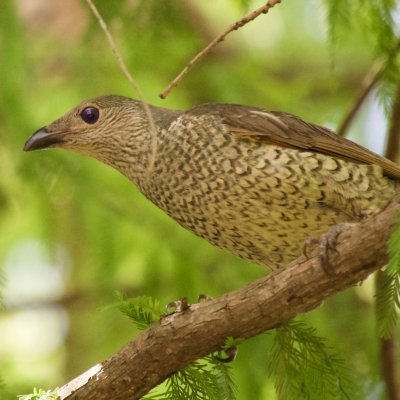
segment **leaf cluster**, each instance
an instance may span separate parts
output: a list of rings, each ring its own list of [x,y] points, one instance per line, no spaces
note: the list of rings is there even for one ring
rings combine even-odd
[[[116,301],[109,306],[105,307],[105,310],[117,308],[123,314],[133,321],[138,329],[143,330],[145,329],[158,320],[163,314],[163,312],[159,301],[149,296],[141,296],[133,298],[128,298],[119,292],[116,292]]]
[[[380,85],[378,95],[388,115],[392,107],[394,97],[400,74],[400,63],[398,53],[400,47],[394,15],[396,14],[398,5],[395,0],[372,0],[368,1],[360,0],[325,0],[327,12],[328,32],[331,48],[334,50],[339,42],[347,39],[349,34],[355,31],[361,32],[366,41],[371,45],[376,57],[380,58],[383,63],[381,74]]]
[[[305,399],[309,400],[316,399],[355,399],[352,381],[349,371],[344,362],[327,344],[326,339],[317,336],[314,328],[307,326],[304,322],[293,321],[276,329],[274,342],[269,361],[269,370],[275,380],[275,387],[279,399]]]
[[[53,390],[46,390],[34,388],[33,393],[24,395],[17,396],[19,400],[58,400],[61,398],[60,397],[57,393],[57,388]]]
[[[272,349],[268,368],[275,381],[275,386],[279,399],[295,398],[300,399],[354,399],[354,389],[349,371],[345,365],[344,361],[327,345],[326,340],[316,335],[315,329],[307,326],[304,322],[294,321],[276,329],[275,334],[275,339]],[[235,399],[235,388],[231,375],[230,366],[222,362],[219,353],[218,357],[210,355],[191,364],[181,371],[174,374],[159,387],[155,388],[144,400],[178,400],[182,399],[221,400]],[[159,302],[149,297],[139,297],[128,300],[118,293],[118,300],[115,304],[123,314],[127,315],[139,328],[143,329],[160,318],[162,314]],[[228,337],[224,347],[221,352],[238,345],[240,341]]]
[[[227,365],[218,361],[210,355],[191,364],[181,371],[177,372],[167,379],[164,385],[165,389],[157,393],[157,388],[151,392],[148,396],[144,397],[143,400],[235,400],[235,387],[231,375],[230,367]]]
[[[383,282],[376,294],[376,304],[377,328],[379,336],[387,339],[391,336],[397,323],[400,306],[400,215],[396,215],[395,224],[396,228],[393,232],[387,244],[388,250],[389,262],[384,274],[383,275]]]
[[[235,398],[234,393],[234,386],[232,378],[230,374],[230,367],[211,355],[194,362],[181,371],[179,371],[167,379],[161,390],[158,387],[142,400],[189,400],[193,399],[206,400],[232,400]],[[127,298],[117,292],[117,300],[112,307],[117,308],[125,315],[130,318],[139,329],[144,329],[161,318],[164,314],[161,309],[159,301],[148,296],[142,296],[134,298]],[[238,343],[231,338],[229,338],[226,345],[230,347]]]

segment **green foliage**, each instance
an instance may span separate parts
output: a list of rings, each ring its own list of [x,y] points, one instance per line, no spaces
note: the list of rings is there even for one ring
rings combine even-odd
[[[57,388],[53,390],[48,390],[46,391],[42,389],[37,389],[35,387],[32,394],[22,395],[18,396],[18,400],[59,400],[61,397],[57,394],[58,388]]]
[[[354,30],[363,32],[366,40],[373,44],[378,54],[388,54],[395,46],[397,42],[396,27],[393,15],[396,11],[397,4],[395,0],[372,0],[368,1],[362,0],[325,0],[327,11],[328,29],[329,37],[331,44],[336,45],[338,41],[346,38],[346,34]]]
[[[95,312],[116,288],[131,293],[151,293],[166,301],[205,292],[216,295],[241,286],[263,274],[262,268],[238,261],[181,229],[136,192],[130,184],[112,170],[93,161],[57,150],[32,154],[21,153],[21,147],[31,132],[51,121],[82,99],[108,93],[133,96],[97,23],[83,2],[79,4],[84,15],[65,13],[64,2],[50,2],[56,10],[54,17],[40,18],[30,12],[36,1],[24,8],[15,0],[3,1],[0,10],[0,74],[2,78],[0,98],[0,168],[6,172],[0,175],[0,256],[3,264],[11,248],[27,238],[63,247],[71,261],[71,275],[59,297],[47,299],[50,304],[62,304],[70,322],[67,340],[51,353],[16,358],[0,356],[1,375],[7,376],[7,385],[21,393],[34,379],[36,386],[53,386],[116,350],[115,343],[124,344],[132,335],[126,320],[127,329],[112,329],[109,318]],[[319,3],[306,0],[283,2],[264,18],[258,18],[262,29],[252,23],[230,36],[187,76],[167,101],[158,100],[158,94],[196,52],[235,18],[239,18],[255,4],[249,0],[227,0],[220,2],[179,2],[152,0],[96,1],[129,66],[149,102],[181,109],[203,102],[215,101],[256,105],[296,113],[314,122],[335,125],[354,97],[363,76],[374,58],[382,56],[388,60],[384,73],[384,83],[398,80],[397,57],[387,55],[395,44],[390,10],[395,2],[385,0],[326,0],[330,23],[327,28],[319,19]],[[377,373],[377,361],[370,309],[355,290],[335,296],[309,315],[313,325],[347,348],[356,369],[362,369],[371,381]],[[262,399],[273,390],[271,381],[266,379],[265,336],[242,344],[246,349],[235,362],[235,378],[239,399]],[[149,298],[127,300],[119,297],[119,307],[142,330],[161,316],[163,310]],[[233,398],[230,365],[217,363],[202,369],[219,368],[223,373],[215,372],[223,398]],[[331,74],[325,44],[321,38],[326,27],[337,51],[335,62],[344,69],[336,74]],[[380,92],[388,105],[393,97],[394,85],[384,84]],[[57,16],[75,15],[76,21],[65,30]],[[5,313],[4,324],[23,310],[17,307]],[[283,361],[292,359],[289,346],[281,355]],[[213,3],[222,3],[223,15],[215,11]],[[190,19],[187,5],[193,6],[196,12]],[[284,371],[278,376],[287,383],[289,375]],[[246,35],[250,29],[257,29],[250,39]],[[87,25],[80,35],[74,28]],[[387,304],[393,296],[381,306],[388,312]],[[305,374],[304,363],[297,368]],[[285,364],[289,372],[297,371]]]
[[[325,339],[316,335],[315,329],[307,326],[304,322],[294,321],[276,329],[274,342],[269,363],[269,369],[275,380],[275,387],[279,399],[305,399],[309,400],[330,399],[355,399],[349,372],[342,359],[338,357],[326,343]]]
[[[111,305],[106,307],[106,309],[113,308],[117,308],[125,315],[133,321],[138,329],[142,330],[145,329],[158,320],[163,314],[159,301],[149,296],[141,296],[133,298],[127,298],[119,292],[116,292],[117,301]]]
[[[167,379],[163,386],[166,390],[155,389],[153,394],[150,394],[143,399],[149,400],[168,399],[175,400],[197,399],[204,400],[232,400],[235,398],[234,393],[234,384],[231,377],[229,366],[211,355],[191,364],[181,371],[177,372]],[[111,306],[106,308],[118,308],[122,313],[130,318],[139,329],[145,329],[164,315],[160,306],[159,301],[148,296],[142,296],[134,298],[127,298],[117,292],[117,301]],[[222,350],[230,348],[241,342],[232,338],[228,338]]]
[[[400,304],[400,214],[396,216],[395,223],[396,228],[391,235],[387,244],[388,250],[389,262],[384,274],[382,274],[382,282],[379,289],[376,294],[377,331],[380,337],[387,338],[391,337],[394,329],[397,323]]]
[[[326,340],[315,335],[315,329],[308,327],[302,322],[291,322],[277,329],[269,365],[270,373],[274,376],[276,389],[279,399],[295,398],[300,399],[348,399],[353,398],[351,380],[343,361],[326,345]],[[223,352],[237,346],[242,341],[232,338],[227,338],[226,343],[216,357],[211,355],[195,362],[168,378],[162,386],[152,391],[144,400],[157,400],[161,399],[172,400],[190,399],[219,400],[229,400],[235,398],[235,390],[230,371],[230,367],[225,363],[221,362]],[[143,329],[155,322],[163,315],[158,301],[146,296],[128,299],[117,293],[118,301],[112,306],[117,308],[131,319],[139,329]]]
[[[10,394],[12,393],[9,393],[4,383],[0,378],[0,400],[14,400],[15,398],[16,397]]]
[[[358,32],[362,32],[364,38],[372,46],[375,56],[380,58],[383,62],[378,94],[387,114],[389,115],[393,102],[394,97],[400,74],[400,63],[398,55],[400,44],[397,34],[395,21],[393,15],[397,12],[398,4],[395,0],[326,0],[328,27],[328,31],[331,47],[334,51],[341,40],[348,40],[350,33]]]
[[[212,356],[208,356],[191,364],[181,371],[174,374],[165,381],[165,390],[157,393],[158,389],[153,390],[150,394],[143,398],[143,400],[235,400],[235,387],[231,377],[230,367],[226,364],[218,361]]]

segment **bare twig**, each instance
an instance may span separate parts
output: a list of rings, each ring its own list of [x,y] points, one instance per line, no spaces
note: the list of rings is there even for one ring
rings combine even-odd
[[[136,82],[133,78],[128,69],[120,51],[112,35],[109,30],[105,21],[97,9],[92,0],[86,0],[87,3],[98,21],[100,26],[104,32],[111,48],[123,73],[137,94],[140,100],[149,124],[151,136],[151,149],[152,149],[147,169],[147,177],[149,178],[153,170],[155,160],[157,152],[157,132],[153,117],[149,105],[145,101],[143,93]]]
[[[355,100],[351,108],[346,115],[336,131],[339,136],[345,136],[350,125],[360,108],[371,91],[380,80],[386,64],[389,59],[397,53],[400,49],[400,39],[396,44],[392,51],[386,57],[376,61],[372,66],[365,76],[361,84],[360,92],[358,96]]]
[[[197,62],[202,58],[214,47],[220,42],[222,42],[228,34],[240,28],[253,20],[259,16],[259,15],[268,13],[269,9],[270,9],[283,0],[269,0],[266,4],[253,11],[249,14],[240,20],[232,24],[222,33],[207,45],[204,49],[197,53],[195,57],[191,59],[185,67],[160,95],[159,94],[160,98],[165,99],[169,94],[172,90],[182,79]]]
[[[400,82],[397,88],[395,100],[393,105],[393,109],[391,113],[391,118],[386,148],[385,157],[395,162],[399,162],[400,142]]]
[[[299,314],[312,310],[328,297],[343,289],[356,284],[387,263],[386,242],[391,232],[393,217],[400,209],[399,199],[395,199],[382,213],[355,224],[341,232],[337,238],[337,253],[330,258],[330,265],[336,273],[328,275],[322,267],[318,249],[309,259],[303,258],[245,287],[225,294],[220,297],[193,305],[185,311],[165,317],[140,334],[131,342],[111,357],[62,387],[58,392],[61,399],[110,400],[138,399],[173,373],[183,368],[191,362],[215,351],[223,345],[227,337],[241,338],[246,339],[277,326]]]
[[[360,92],[358,96],[355,100],[351,108],[346,115],[338,128],[336,132],[340,136],[345,136],[351,123],[355,117],[368,95],[378,82],[380,80],[383,66],[384,66],[384,62],[380,60],[380,61],[375,62],[365,76],[361,84]]]

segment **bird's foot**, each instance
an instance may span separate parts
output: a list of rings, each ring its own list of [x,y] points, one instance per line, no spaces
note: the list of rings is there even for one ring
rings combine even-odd
[[[166,311],[167,315],[170,315],[176,313],[181,313],[185,311],[190,308],[191,305],[189,304],[187,299],[186,297],[182,297],[181,299],[171,302],[166,305]],[[212,298],[211,296],[204,294],[200,294],[198,297],[198,301],[199,303],[205,301],[211,300]]]
[[[339,234],[348,229],[353,225],[349,223],[342,223],[337,225],[332,228],[325,234],[321,237],[317,238],[310,238],[304,243],[303,252],[307,258],[311,257],[316,249],[318,250],[318,256],[320,260],[321,265],[325,272],[329,275],[333,275],[336,273],[331,264],[331,260],[332,254],[339,255],[338,251],[336,248],[336,242]]]
[[[237,346],[233,346],[225,349],[222,349],[215,354],[212,355],[213,359],[219,362],[224,363],[229,363],[235,360],[236,357],[238,352]],[[225,356],[222,356],[221,353],[225,353]]]
[[[213,359],[219,362],[224,363],[228,363],[234,361],[237,355],[238,351],[237,346],[229,346],[231,347],[219,349],[219,351],[212,355]],[[211,300],[214,298],[210,296],[205,294],[200,294],[198,297],[198,301],[199,303]]]
[[[182,297],[181,299],[171,302],[166,305],[166,309],[167,315],[170,315],[176,313],[181,313],[185,311],[190,308],[190,304],[188,302],[186,297]]]
[[[219,362],[224,363],[228,363],[234,361],[237,355],[238,351],[237,346],[231,346],[227,348],[223,348],[216,353],[212,355],[213,359]],[[188,302],[186,297],[184,297],[179,300],[173,301],[166,305],[167,315],[171,315],[177,313],[181,313],[185,311],[190,308],[190,304]],[[200,294],[198,297],[198,302],[200,303],[214,299],[210,296],[205,294]]]
[[[198,302],[200,303],[206,301],[211,300],[214,298],[206,294],[200,294],[198,297]]]

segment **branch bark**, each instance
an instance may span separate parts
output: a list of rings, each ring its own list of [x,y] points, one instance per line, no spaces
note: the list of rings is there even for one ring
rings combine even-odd
[[[391,231],[394,214],[400,210],[400,199],[395,199],[383,212],[351,227],[341,231],[337,237],[337,251],[329,255],[330,266],[334,269],[335,274],[327,274],[322,267],[318,243],[309,253],[309,258],[302,257],[289,265],[243,288],[225,294],[218,298],[194,305],[184,312],[171,315],[162,319],[138,336],[110,358],[97,365],[65,385],[58,391],[62,399],[109,400],[138,399],[169,376],[194,361],[220,348],[229,336],[246,339],[278,326],[297,315],[314,309],[326,298],[365,279],[370,274],[385,265],[387,261],[386,244]]]

